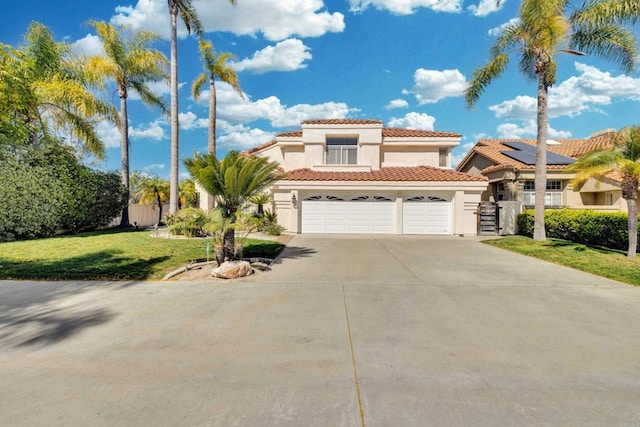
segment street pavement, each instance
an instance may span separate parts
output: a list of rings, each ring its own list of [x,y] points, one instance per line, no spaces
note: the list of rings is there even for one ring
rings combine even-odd
[[[270,271],[238,281],[166,282],[26,282],[0,281],[0,426],[141,426],[205,425],[218,426],[602,426],[639,426],[640,418],[640,289],[493,248],[469,237],[357,236],[297,235]]]

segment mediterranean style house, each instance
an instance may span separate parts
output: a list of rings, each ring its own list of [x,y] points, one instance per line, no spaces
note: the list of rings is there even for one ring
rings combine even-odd
[[[475,235],[477,231],[476,211],[482,195],[487,190],[487,178],[455,171],[451,169],[451,149],[460,143],[461,134],[447,132],[386,128],[380,120],[343,119],[306,120],[301,123],[301,130],[278,134],[274,140],[249,151],[248,155],[265,157],[280,164],[286,176],[271,188],[273,204],[280,225],[295,233],[358,233],[447,235]]]
[[[579,188],[574,188],[572,181],[575,174],[567,170],[567,166],[586,153],[611,147],[615,137],[615,130],[604,130],[584,139],[560,139],[547,141],[547,178],[545,203],[547,207],[554,208],[592,209],[603,211],[626,211],[627,207],[622,197],[619,179],[615,176],[599,179],[591,179]],[[482,196],[482,201],[521,201],[525,208],[533,207],[535,195],[534,177],[535,161],[535,140],[527,139],[487,139],[478,141],[457,167],[457,171],[485,177],[489,180],[489,186]]]

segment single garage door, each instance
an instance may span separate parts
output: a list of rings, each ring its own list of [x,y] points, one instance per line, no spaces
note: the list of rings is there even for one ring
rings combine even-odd
[[[452,207],[451,202],[441,197],[429,196],[420,196],[410,198],[404,201],[403,206],[403,234],[449,235],[452,235]]]
[[[366,195],[350,197],[334,195],[317,195],[304,198],[301,207],[301,233],[316,233],[391,234],[395,233],[395,202],[388,197],[371,195]]]

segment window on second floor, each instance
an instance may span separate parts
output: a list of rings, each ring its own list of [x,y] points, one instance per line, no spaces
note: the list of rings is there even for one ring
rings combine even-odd
[[[448,148],[440,148],[439,151],[439,167],[447,167]]]
[[[357,164],[357,144],[358,142],[357,137],[327,137],[326,142],[326,164]]]

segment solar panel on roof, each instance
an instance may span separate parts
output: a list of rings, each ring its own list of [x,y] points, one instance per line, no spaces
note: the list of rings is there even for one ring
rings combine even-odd
[[[508,150],[500,151],[503,154],[526,165],[535,165],[536,152],[535,154],[536,147],[532,145],[520,142],[510,141],[508,142],[503,142],[502,144],[515,150],[515,151]],[[575,159],[561,155],[548,151],[546,165],[568,165],[574,163]]]

